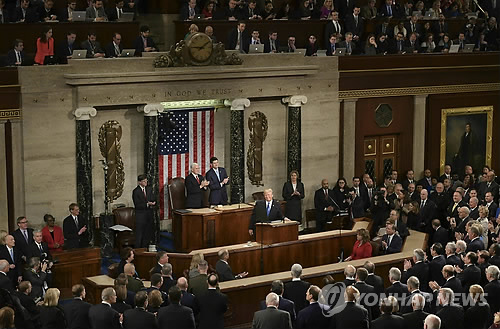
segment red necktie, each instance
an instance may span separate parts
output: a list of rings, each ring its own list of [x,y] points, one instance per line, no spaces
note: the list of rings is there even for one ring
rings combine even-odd
[[[146,200],[147,198],[147,196],[145,188],[143,188],[143,192],[145,197]]]
[[[200,181],[197,175],[195,177],[198,183],[199,185],[200,183]]]

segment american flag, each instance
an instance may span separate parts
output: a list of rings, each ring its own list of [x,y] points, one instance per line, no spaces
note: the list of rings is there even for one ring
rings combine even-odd
[[[170,207],[168,197],[168,183],[170,179],[177,177],[185,177],[189,174],[191,164],[195,162],[199,164],[200,168],[200,174],[204,175],[210,167],[209,159],[214,155],[214,109],[208,109],[206,110],[181,110],[171,111],[166,114],[161,114],[159,118],[159,178],[160,200],[160,218],[165,219],[170,218]],[[161,124],[165,120],[165,115],[176,127],[167,127],[168,125]]]

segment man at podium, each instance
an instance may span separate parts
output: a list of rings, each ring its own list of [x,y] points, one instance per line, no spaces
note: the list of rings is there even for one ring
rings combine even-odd
[[[272,189],[264,189],[264,200],[260,200],[256,201],[251,217],[249,228],[249,233],[252,237],[255,231],[256,222],[270,222],[276,220],[283,220],[284,218],[281,209],[280,204],[277,200],[273,200],[273,193]]]

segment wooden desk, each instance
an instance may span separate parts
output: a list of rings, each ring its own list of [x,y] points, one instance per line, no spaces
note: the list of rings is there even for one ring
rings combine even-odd
[[[356,222],[351,230],[332,231],[302,235],[295,241],[282,242],[263,246],[262,250],[264,259],[264,274],[286,271],[290,271],[291,259],[307,267],[329,264],[337,262],[341,247],[343,247],[347,256],[352,252],[352,247],[356,239],[356,231],[360,228],[369,228],[371,223],[368,219]],[[255,242],[223,246],[231,252],[229,262],[234,273],[248,271],[250,276],[260,275],[260,265],[261,245]],[[189,254],[169,253],[169,260],[177,277],[183,276],[183,271],[189,268],[192,256],[197,253],[202,253],[206,261],[214,268],[218,259],[217,253],[222,247],[215,247],[206,249],[193,250]],[[136,269],[141,277],[147,277],[147,273],[156,263],[155,253],[150,253],[143,249],[137,249],[135,255]]]
[[[53,259],[59,261],[54,266],[52,270],[53,274],[53,285],[61,291],[61,298],[72,297],[71,290],[72,286],[76,284],[81,283],[81,279],[85,277],[98,275],[101,271],[101,263],[100,248],[83,248],[81,249],[75,249],[52,253]]]
[[[226,313],[225,327],[234,326],[238,326],[243,327],[251,322],[255,311],[259,310],[259,302],[263,300],[269,291],[271,283],[275,280],[290,281],[291,275],[289,269],[287,271],[225,282],[220,283],[221,291],[228,296],[230,312]],[[414,248],[423,248],[424,240],[426,235],[420,232],[414,231],[410,231],[410,235],[406,240],[402,252],[394,254],[380,256],[357,260],[348,263],[358,268],[368,260],[372,261],[376,266],[375,273],[381,276],[385,281],[385,286],[389,286],[388,277],[389,268],[394,267],[403,268],[403,260],[412,258]],[[336,281],[342,281],[344,278],[343,273],[346,263],[337,263],[311,267],[305,266],[300,261],[296,261],[304,266],[302,279],[321,287],[323,286],[322,279],[327,275],[332,275]],[[294,256],[290,254],[287,258],[290,267],[295,260]],[[310,251],[311,255],[318,252]]]
[[[246,204],[233,205],[218,207],[214,209],[205,208],[199,209],[187,209],[192,212],[187,213],[179,211],[174,211],[173,224],[174,243],[176,251],[187,252],[197,249],[236,244],[245,242],[249,240],[248,228],[253,207]]]
[[[298,227],[299,223],[295,221],[285,221],[287,222],[273,223],[256,223],[256,232],[255,237],[258,242],[266,245],[283,242],[292,241],[298,241]]]
[[[84,277],[82,280],[83,285],[85,286],[86,294],[86,301],[93,304],[97,304],[101,303],[101,294],[104,289],[108,287],[114,287],[114,279],[106,275],[96,275],[98,276]],[[148,288],[152,285],[150,281],[143,281],[144,286]]]

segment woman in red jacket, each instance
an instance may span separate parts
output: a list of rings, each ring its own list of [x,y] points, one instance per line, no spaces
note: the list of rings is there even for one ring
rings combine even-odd
[[[354,260],[358,259],[367,258],[372,256],[372,247],[370,243],[370,238],[368,230],[364,229],[359,229],[357,232],[357,240],[354,245],[351,255],[344,260],[347,261]]]
[[[52,37],[52,28],[45,26],[39,39],[37,39],[36,48],[35,63],[40,64],[38,65],[43,65],[46,56],[54,56],[54,40]]]
[[[42,237],[43,241],[47,243],[49,248],[50,252],[57,251],[63,251],[64,239],[63,232],[60,226],[55,225],[55,220],[53,216],[49,214],[44,215],[44,220],[47,224],[42,230]]]

